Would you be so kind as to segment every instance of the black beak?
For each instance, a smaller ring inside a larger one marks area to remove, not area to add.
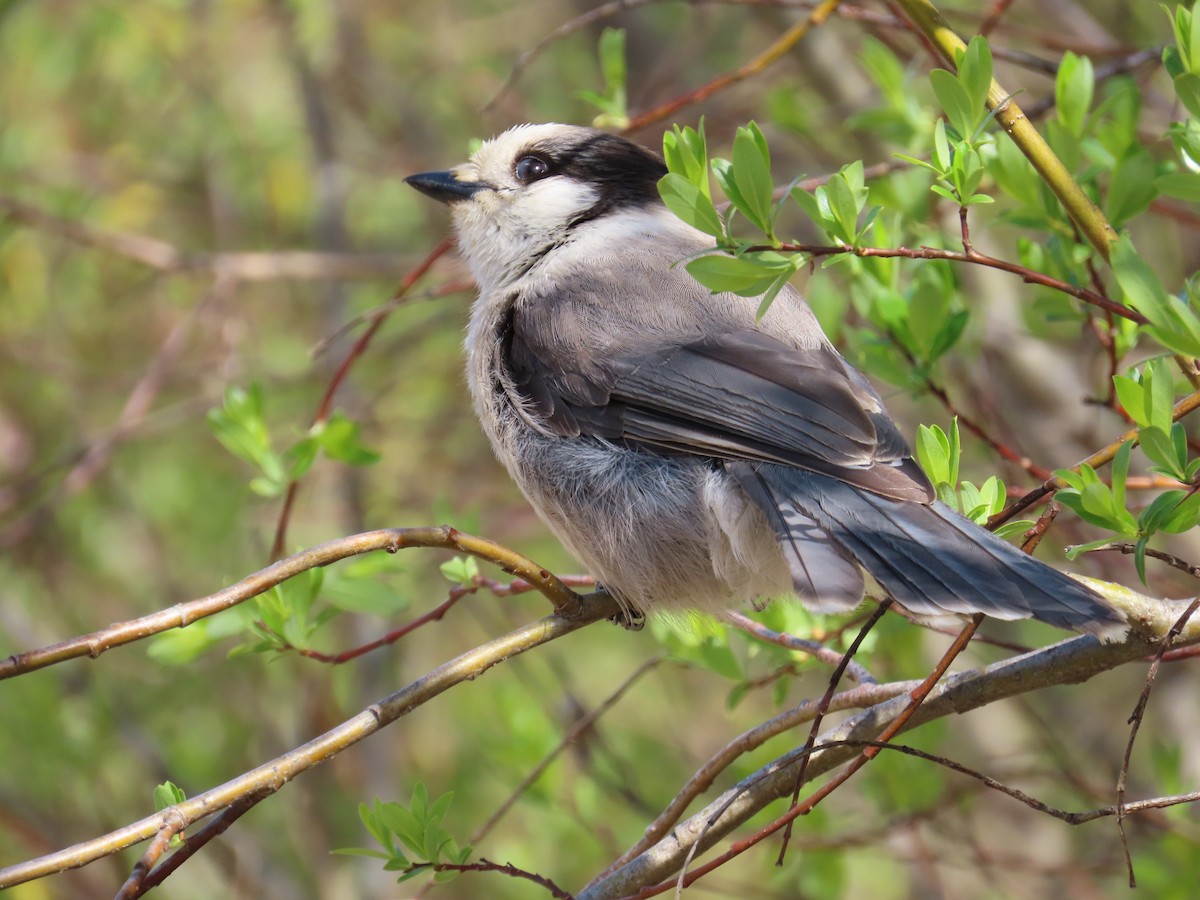
[[[451,171],[443,171],[416,174],[405,178],[405,182],[433,199],[446,203],[451,203],[468,199],[477,191],[486,187],[484,183],[459,181]]]

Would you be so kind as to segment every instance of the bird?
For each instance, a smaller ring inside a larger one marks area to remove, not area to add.
[[[544,522],[633,619],[692,610],[717,615],[747,604],[794,596],[816,613],[844,612],[860,605],[870,579],[917,617],[981,614],[1004,620],[1032,618],[1064,629],[1102,634],[1122,624],[1124,618],[1091,589],[990,533],[941,503],[875,388],[834,347],[798,291],[787,284],[760,319],[758,298],[709,292],[678,263],[714,249],[713,239],[680,220],[665,207],[656,186],[668,170],[660,155],[611,132],[560,124],[527,124],[513,127],[482,144],[464,165],[408,176],[407,184],[449,207],[457,242],[479,287],[466,332],[467,381],[478,418],[495,454]]]

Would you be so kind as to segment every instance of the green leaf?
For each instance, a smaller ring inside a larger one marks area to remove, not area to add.
[[[1154,184],[1155,189],[1162,194],[1192,203],[1200,203],[1200,174],[1193,172],[1176,172],[1159,176],[1155,179]]]
[[[739,203],[739,209],[762,231],[773,238],[773,224],[771,220],[774,187],[771,175],[769,150],[765,138],[755,122],[751,123],[738,129],[733,143],[732,156],[733,175],[736,180],[744,206]]]
[[[1146,316],[1153,324],[1143,329],[1167,348],[1191,357],[1200,357],[1200,321],[1192,310],[1180,300],[1167,294],[1156,274],[1140,257],[1126,234],[1115,244],[1112,253],[1112,269],[1128,303]]]
[[[1139,438],[1142,449],[1148,458],[1157,464],[1156,468],[1163,474],[1181,480],[1185,479],[1186,454],[1183,460],[1178,459],[1175,444],[1169,433],[1156,426],[1139,429]]]
[[[672,172],[662,178],[658,184],[659,192],[668,209],[684,222],[701,231],[719,239],[725,236],[724,228],[708,193],[687,179],[684,175]]]
[[[602,113],[593,121],[597,127],[610,127],[621,128],[628,124],[626,93],[626,70],[625,33],[623,29],[605,27],[598,41],[598,55],[604,88],[602,93],[586,90],[576,92],[576,96],[596,106]]]
[[[701,190],[705,197],[711,198],[709,182],[709,166],[702,118],[698,130],[687,127],[680,129],[678,125],[673,126],[673,130],[664,134],[663,141],[664,158],[667,164],[669,172],[680,175]]]
[[[153,788],[153,796],[154,808],[156,812],[160,811],[183,802],[187,799],[185,792],[172,782],[167,781]]]
[[[954,418],[949,435],[938,426],[918,426],[916,446],[919,463],[935,486],[943,484],[953,487],[957,486],[961,451],[957,418]]]
[[[1195,72],[1185,72],[1173,80],[1176,95],[1192,117],[1200,119],[1200,75]]]
[[[1125,441],[1114,456],[1111,471],[1112,492],[1114,508],[1119,509],[1126,509],[1126,483],[1132,451],[1132,441]]]
[[[456,585],[466,587],[473,586],[479,574],[478,562],[474,557],[466,556],[464,557],[456,557],[441,564],[439,569],[444,578]]]
[[[935,69],[929,75],[936,96],[945,113],[950,125],[960,138],[969,138],[974,131],[976,116],[970,97],[960,81],[953,73],[943,69]]]
[[[1148,425],[1149,423],[1142,384],[1129,377],[1117,375],[1112,378],[1118,401],[1127,414],[1139,425]]]
[[[1119,227],[1144,212],[1157,195],[1155,184],[1156,166],[1149,153],[1139,150],[1119,162],[1112,174],[1106,199],[1106,211],[1113,227]]]
[[[737,680],[744,677],[742,668],[735,654],[727,642],[708,639],[697,648],[698,661],[707,668],[717,674],[728,679]]]
[[[771,288],[782,271],[782,266],[765,265],[748,257],[736,257],[715,254],[698,258],[686,264],[685,268],[695,279],[715,293],[729,292],[742,296],[758,296]],[[794,265],[794,260],[786,262],[789,268]]]
[[[836,224],[835,236],[846,244],[857,243],[858,231],[857,225],[859,214],[866,205],[867,191],[863,184],[863,165],[861,161],[856,161],[844,167],[824,187],[830,217]]]
[[[993,62],[989,44],[984,37],[978,35],[973,37],[957,62],[959,80],[967,97],[973,119],[970,130],[962,133],[962,137],[973,137],[979,121],[985,114],[985,109],[993,75]]]
[[[331,459],[355,466],[374,465],[381,458],[378,453],[367,448],[361,441],[361,424],[350,419],[336,410],[327,420],[313,427],[312,434],[325,454]]]
[[[1065,129],[1076,137],[1082,137],[1087,116],[1092,100],[1094,88],[1094,73],[1092,64],[1089,58],[1079,56],[1068,50],[1060,62],[1055,84],[1056,110],[1058,119]]]

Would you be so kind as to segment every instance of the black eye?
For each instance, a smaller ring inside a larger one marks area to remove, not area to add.
[[[517,162],[514,171],[515,176],[520,182],[529,183],[541,179],[550,174],[550,164],[545,160],[536,156],[524,156]]]

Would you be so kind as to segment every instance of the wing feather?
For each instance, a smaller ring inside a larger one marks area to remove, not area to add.
[[[928,503],[935,497],[930,484],[910,457],[910,450],[867,381],[826,344],[799,349],[760,331],[742,330],[628,352],[588,353],[563,349],[561,314],[548,323],[535,312],[546,307],[534,304],[514,310],[504,338],[509,370],[522,401],[519,407],[537,418],[535,425],[564,436],[591,435],[663,452],[782,464],[825,474],[886,497]]]

